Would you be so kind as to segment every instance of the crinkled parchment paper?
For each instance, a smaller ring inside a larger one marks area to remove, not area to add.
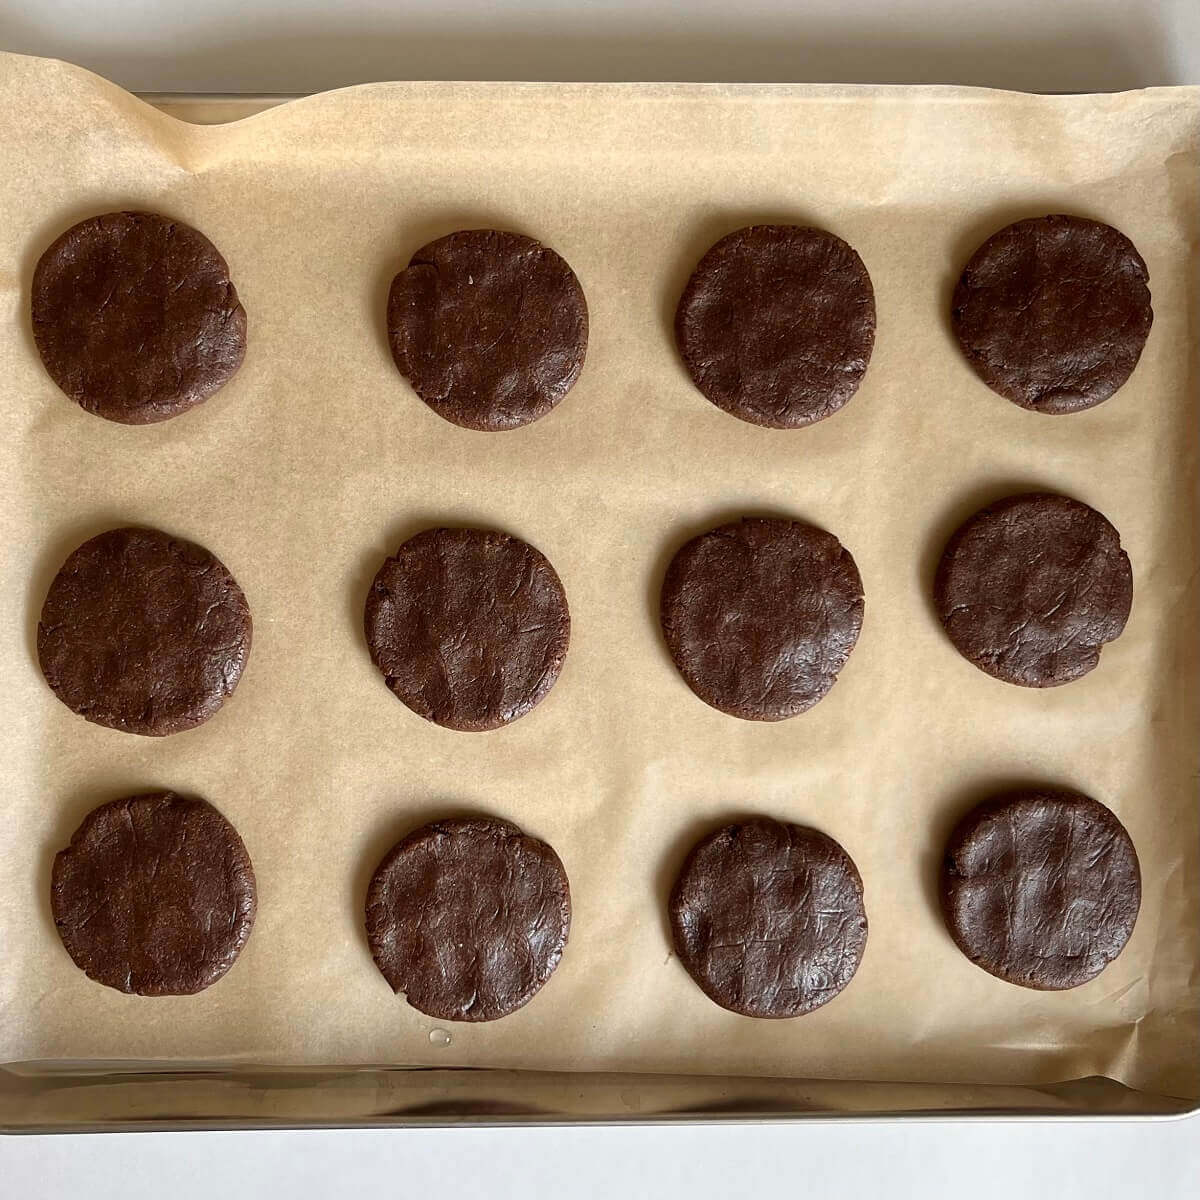
[[[1106,96],[1043,97],[957,89],[732,86],[393,84],[315,96],[223,128],[183,125],[75,67],[0,57],[0,303],[0,523],[0,770],[5,822],[0,854],[0,1057],[512,1066],[1032,1084],[1100,1073],[1160,1094],[1196,1095],[1199,991],[1197,396],[1200,93],[1182,88]],[[197,225],[225,254],[249,316],[249,351],[239,376],[204,406],[159,426],[123,427],[89,416],[56,391],[32,348],[27,291],[36,256],[74,220],[125,205],[151,208]],[[125,522],[145,522],[205,544],[233,570],[253,607],[255,646],[237,695],[202,729],[156,741],[89,726],[56,701],[37,672],[33,637],[44,590],[66,553],[91,533]],[[552,843],[568,867],[575,905],[571,943],[557,975],[524,1010],[496,1024],[453,1026],[450,1046],[431,1044],[433,1023],[393,996],[368,956],[360,918],[367,879],[387,846],[423,819],[467,809],[497,813]],[[196,998],[129,998],[90,982],[73,966],[55,935],[47,902],[50,861],[87,810],[102,800],[161,786],[206,796],[237,825],[255,861],[261,908],[249,945],[227,978]],[[531,541],[555,563],[572,605],[573,643],[559,684],[532,715],[494,734],[457,734],[421,721],[392,697],[368,659],[360,627],[365,590],[381,559],[422,526],[459,521],[501,528]],[[997,982],[954,949],[935,907],[940,845],[957,816],[991,788],[1029,781],[1074,785],[1113,807],[1131,832],[1144,868],[1144,909],[1123,957],[1084,988],[1046,995]],[[682,684],[657,631],[657,593],[667,558],[692,533],[741,513],[795,514],[834,531],[857,558],[867,593],[864,633],[838,685],[811,713],[775,725],[739,722],[706,707]],[[878,299],[878,342],[862,391],[838,416],[805,431],[764,431],[728,417],[693,390],[669,333],[675,299],[700,253],[724,232],[762,221],[818,223],[850,241],[868,264]],[[585,286],[593,331],[582,379],[553,415],[520,431],[486,435],[452,427],[420,403],[391,365],[382,326],[387,283],[414,250],[437,234],[482,225],[527,232],[564,254]],[[664,895],[690,842],[723,818],[757,811],[816,826],[842,842],[863,873],[871,931],[864,964],[848,991],[813,1015],[781,1023],[740,1018],[707,1001],[671,954]],[[1045,418],[990,393],[959,355],[946,324],[949,291],[966,257],[986,235],[1015,217],[1076,212],[1116,224],[1148,262],[1156,320],[1139,368],[1113,400],[1083,414]],[[1100,508],[1119,528],[1136,572],[1132,620],[1089,677],[1058,690],[1023,690],[994,681],[956,655],[929,605],[932,570],[948,532],[987,499],[1029,487],[1059,489]]]

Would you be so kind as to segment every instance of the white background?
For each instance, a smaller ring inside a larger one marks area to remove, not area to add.
[[[310,91],[379,79],[619,79],[960,83],[1043,91],[1114,90],[1159,84],[1200,83],[1200,0],[698,0],[686,5],[663,0],[254,0],[0,0],[0,48],[76,61],[135,91]],[[190,1197],[381,1195],[613,1197],[741,1197],[768,1190],[814,1197],[932,1197],[961,1190],[978,1197],[1142,1197],[1166,1200],[1200,1197],[1200,1119],[1159,1123],[889,1123],[670,1128],[105,1135],[0,1139],[0,1195],[16,1197]]]

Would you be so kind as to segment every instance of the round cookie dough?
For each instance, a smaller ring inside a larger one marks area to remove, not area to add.
[[[35,269],[32,288],[32,322],[35,341],[44,365],[58,387],[90,413],[124,424],[147,424],[171,418],[204,401],[229,381],[244,360],[247,321],[224,259],[204,235],[183,223],[149,212],[113,212],[85,220],[65,232],[44,252]]]
[[[817,703],[832,687],[858,639],[864,612],[863,584],[852,556],[833,535],[800,520],[748,518],[721,526],[691,540],[678,551],[667,570],[661,596],[661,624],[670,653],[688,685],[706,703],[730,715],[749,720],[776,721],[802,713]]]
[[[248,939],[256,914],[256,884],[247,850],[233,826],[210,804],[163,791],[114,801],[92,810],[53,863],[50,899],[56,928],[72,960],[92,979],[123,992],[146,996],[189,995],[205,989],[227,974]]]
[[[1153,321],[1147,266],[1130,240],[1112,226],[1075,216],[1051,215],[1012,223],[986,240],[970,259],[956,287],[952,302],[952,323],[963,352],[983,381],[998,394],[1027,409],[1050,414],[1070,413],[1094,406],[1111,397],[1128,379],[1139,360]]]
[[[570,390],[582,369],[588,341],[588,310],[582,288],[565,259],[532,238],[491,229],[454,232],[421,248],[391,283],[387,316],[390,346],[397,367],[425,403],[446,420],[463,427],[483,431],[511,430],[547,415]]]
[[[547,559],[531,545],[503,533],[464,528],[433,528],[415,535],[384,563],[372,584],[365,608],[365,633],[371,656],[393,693],[419,716],[450,729],[476,732],[494,729],[516,720],[537,705],[556,682],[568,649],[570,625],[566,596],[558,576]]]
[[[1113,813],[1097,801],[1074,791],[1040,789],[1007,793],[978,806],[961,821],[947,843],[941,878],[941,900],[949,932],[964,955],[987,972],[1014,984],[1042,991],[1073,988],[1095,977],[1121,953],[1132,932],[1141,902],[1139,861],[1129,835]]]
[[[440,1020],[480,1022],[501,1018],[524,1006],[545,984],[560,961],[568,937],[571,917],[569,885],[562,863],[551,847],[506,821],[479,817],[433,822],[404,837],[385,857],[370,883],[366,905],[366,931],[373,959],[392,988],[420,1012]]]
[[[676,341],[683,360],[697,388],[710,402],[744,421],[771,428],[799,428],[827,418],[844,406],[858,390],[872,353],[876,324],[872,282],[858,254],[845,242],[827,231],[805,227],[768,225],[743,228],[719,240],[702,258],[680,298],[675,320]]]
[[[1097,666],[1103,645],[1116,639],[1125,628],[1132,602],[1132,571],[1116,530],[1099,512],[1082,503],[1060,495],[1036,493],[1013,496],[982,509],[957,530],[945,549],[935,581],[935,603],[945,629],[959,652],[983,671],[1006,682],[1029,687],[1058,686],[1082,677]]]
[[[727,826],[701,840],[689,854],[670,897],[669,909],[674,945],[684,967],[712,1001],[731,1011],[752,1017],[783,1018],[804,1015],[829,1002],[850,983],[863,957],[868,931],[862,880],[853,862],[837,842],[816,830],[763,817]]]
[[[246,599],[232,575],[216,557],[198,545],[146,528],[117,528],[88,540],[70,555],[52,582],[43,607],[37,634],[38,661],[49,685],[64,704],[93,723],[130,733],[159,736],[194,728],[213,716],[237,687],[251,648],[251,618]]]

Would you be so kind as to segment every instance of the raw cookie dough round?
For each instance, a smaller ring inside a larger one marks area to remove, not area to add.
[[[675,320],[676,344],[700,393],[723,410],[752,424],[775,428],[799,428],[831,416],[854,396],[866,371],[874,343],[876,319],[872,282],[858,254],[845,241],[826,231],[807,227],[770,225],[745,227],[719,240],[702,258],[680,298]]]
[[[1022,407],[1043,413],[1062,414],[1089,408],[1109,398],[1127,381],[1139,359],[1153,321],[1147,266],[1130,240],[1112,226],[1075,216],[1053,215],[1012,223],[986,240],[970,259],[956,287],[952,302],[952,324],[965,356],[988,387]]]
[[[247,850],[233,826],[209,803],[162,792],[113,801],[92,810],[72,837],[69,846],[56,855],[52,869],[51,902],[56,928],[72,960],[92,979],[123,992],[146,996],[191,995],[208,987],[227,974],[248,939],[256,912],[256,882]]]
[[[1116,639],[1125,628],[1132,602],[1132,571],[1116,530],[1100,513],[1080,502],[1060,495],[1036,493],[1012,496],[984,508],[956,530],[945,549],[935,581],[935,603],[944,627],[960,653],[983,671],[1006,682],[1029,687],[1054,687],[1078,679],[1097,667],[1103,645]]]
[[[246,598],[231,574],[213,554],[197,545],[148,528],[118,528],[88,540],[70,555],[52,582],[43,607],[37,635],[39,663],[49,685],[63,703],[90,722],[131,733],[159,736],[190,729],[211,718],[236,688],[250,652],[251,620]]]
[[[670,897],[669,909],[674,945],[683,965],[713,1002],[734,1012],[753,1017],[783,1018],[804,1015],[827,1003],[850,983],[863,957],[868,931],[862,880],[853,862],[837,842],[816,830],[763,817],[727,826],[701,840],[689,854]]]
[[[464,731],[486,731],[514,722],[538,704],[556,682],[568,648],[570,627],[566,596],[558,576],[547,559],[529,544],[503,533],[465,528],[436,528],[423,531],[404,543],[377,573],[366,602],[365,633],[371,656],[393,693],[417,714],[444,727]]]
[[[551,847],[504,820],[478,817],[434,822],[407,835],[386,855],[370,883],[366,905],[366,934],[376,964],[395,992],[404,992],[410,1005],[435,1019],[478,1022],[499,1019],[524,1006],[547,981],[562,957],[570,929],[570,891],[563,865]]]
[[[33,273],[32,322],[35,341],[46,369],[61,389],[87,411],[124,424],[146,424],[171,418],[204,401],[229,381],[244,360],[247,321],[224,259],[203,234],[185,224],[148,212],[113,212],[85,220],[65,232],[44,252]]]
[[[547,415],[571,389],[583,367],[588,337],[588,311],[583,291],[571,268],[558,254],[529,237],[490,229],[454,232],[421,248],[391,283],[387,317],[390,346],[398,369],[425,403],[446,420],[466,428],[487,431],[514,429]]]
[[[852,556],[833,535],[800,520],[748,518],[719,527],[691,540],[678,551],[667,570],[661,597],[661,622],[668,648],[685,681],[702,700],[725,713],[749,720],[776,721],[802,713],[817,703],[832,687],[858,639],[864,612],[863,584]]]
[[[1040,789],[1007,793],[978,806],[961,821],[947,843],[941,878],[941,900],[949,931],[961,951],[976,965],[1008,982],[1040,990],[1068,989],[1090,981],[1121,953],[1132,932],[1141,902],[1139,861],[1129,835],[1113,813],[1097,801],[1071,790]]]

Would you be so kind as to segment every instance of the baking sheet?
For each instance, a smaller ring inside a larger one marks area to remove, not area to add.
[[[1198,1036],[1196,401],[1197,90],[1174,89],[1101,97],[1044,98],[956,89],[573,85],[377,85],[310,98],[225,128],[184,127],[76,67],[0,57],[6,168],[0,190],[5,332],[0,339],[0,398],[4,419],[0,722],[8,835],[0,852],[0,1057],[456,1065],[1035,1085],[1100,1073],[1147,1091],[1195,1097]],[[105,424],[69,404],[40,369],[28,331],[27,284],[38,253],[69,223],[99,210],[148,206],[197,224],[226,255],[251,321],[247,363],[230,386],[192,414],[141,430]],[[55,702],[35,669],[32,637],[45,588],[66,553],[87,536],[117,522],[147,522],[209,545],[242,582],[255,616],[255,646],[241,687],[220,715],[198,730],[157,742],[88,726]],[[487,1026],[452,1025],[449,1046],[431,1044],[432,1023],[392,995],[368,957],[359,915],[369,873],[396,837],[430,816],[476,809],[511,818],[556,846],[571,876],[575,907],[571,946],[552,982],[522,1012]],[[225,980],[199,997],[143,1000],[99,988],[74,969],[54,934],[47,902],[50,857],[94,803],[160,785],[207,796],[238,826],[256,863],[261,911],[247,950]],[[461,735],[423,723],[392,699],[368,660],[360,631],[364,591],[382,556],[427,523],[491,524],[533,541],[557,566],[571,601],[574,642],[559,684],[531,716],[492,735]],[[937,918],[935,884],[942,839],[961,812],[990,788],[1029,780],[1075,785],[1113,806],[1131,832],[1143,861],[1144,908],[1126,953],[1096,981],[1066,994],[1035,994],[997,982],[959,956]],[[656,630],[657,589],[668,557],[692,533],[740,513],[791,513],[831,528],[856,555],[868,596],[863,636],[838,685],[810,714],[776,725],[742,724],[704,707],[677,677]],[[880,333],[861,394],[838,416],[808,431],[766,431],[729,419],[694,392],[671,347],[670,319],[680,287],[703,248],[741,223],[779,220],[821,223],[861,252],[876,288]],[[588,363],[573,393],[542,423],[502,436],[456,430],[427,410],[394,372],[382,334],[383,301],[392,273],[431,236],[480,224],[526,231],[562,252],[582,279],[593,318]],[[872,937],[855,983],[828,1007],[794,1022],[750,1021],[712,1006],[671,955],[662,902],[683,853],[701,831],[749,811],[817,825],[847,847],[864,875]],[[1149,264],[1156,325],[1131,383],[1100,409],[1058,420],[1024,412],[986,391],[957,354],[943,317],[954,277],[974,245],[1008,219],[1067,210],[1111,221],[1132,237]],[[1136,570],[1133,617],[1093,675],[1067,688],[1030,693],[988,680],[949,648],[927,602],[931,572],[948,531],[987,499],[1024,486],[1059,488],[1101,508],[1120,529]]]

